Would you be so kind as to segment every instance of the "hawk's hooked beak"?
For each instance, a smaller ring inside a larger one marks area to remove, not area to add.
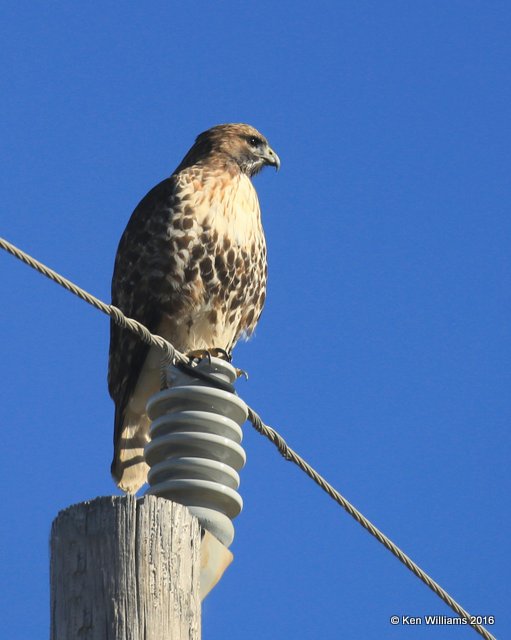
[[[263,155],[264,161],[265,159],[265,164],[272,165],[270,166],[275,166],[277,172],[280,167],[280,160],[278,155],[268,146],[267,146]]]

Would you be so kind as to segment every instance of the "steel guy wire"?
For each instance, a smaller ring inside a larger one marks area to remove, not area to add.
[[[384,546],[403,564],[453,610],[460,617],[466,619],[468,624],[486,640],[497,640],[484,626],[477,623],[474,618],[408,556],[384,534],[378,529],[357,509],[307,463],[304,459],[288,446],[284,439],[272,428],[266,425],[254,410],[248,406],[248,419],[256,430],[270,440],[285,459],[294,463],[368,532]],[[0,247],[12,255],[110,317],[116,324],[131,331],[147,344],[161,348],[166,362],[188,362],[188,358],[162,337],[151,333],[144,325],[135,320],[124,315],[122,311],[113,305],[108,305],[6,240],[0,237]]]

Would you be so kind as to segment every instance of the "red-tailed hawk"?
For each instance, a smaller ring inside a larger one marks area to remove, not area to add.
[[[266,248],[257,195],[250,179],[267,164],[279,168],[280,159],[257,129],[245,124],[226,124],[216,126],[201,134],[174,173],[151,190],[135,209],[119,243],[112,282],[112,304],[147,326],[150,331],[166,338],[181,352],[220,348],[230,353],[239,338],[253,332],[264,305],[267,273]],[[114,455],[111,472],[121,489],[134,494],[146,480],[148,469],[143,458],[143,449],[148,439],[149,422],[145,410],[147,399],[159,389],[161,352],[147,346],[130,332],[120,328],[112,322],[108,379],[110,394],[115,403]]]

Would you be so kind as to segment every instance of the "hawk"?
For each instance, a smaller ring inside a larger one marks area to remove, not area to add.
[[[145,325],[150,331],[167,339],[180,351],[186,353],[220,348],[229,353],[239,339],[253,332],[262,311],[265,299],[267,270],[265,236],[262,228],[259,203],[251,178],[267,164],[279,168],[280,160],[263,135],[247,124],[222,124],[201,133],[173,174],[153,188],[136,207],[121,238],[116,255],[112,284],[112,304]],[[124,492],[135,493],[146,481],[148,468],[143,459],[143,448],[148,440],[149,422],[145,409],[148,398],[159,389],[161,352],[155,348],[150,348],[130,332],[111,321],[108,379],[109,391],[115,405],[113,477]]]

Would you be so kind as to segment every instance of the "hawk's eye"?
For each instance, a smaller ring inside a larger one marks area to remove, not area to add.
[[[260,145],[261,144],[261,140],[258,138],[254,136],[252,136],[248,138],[248,141],[251,146],[256,147]]]

